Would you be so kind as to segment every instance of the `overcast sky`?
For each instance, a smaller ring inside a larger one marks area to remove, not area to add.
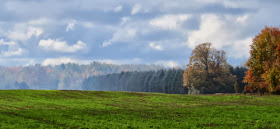
[[[279,11],[280,13],[280,0],[0,0],[0,66],[31,65],[39,63],[43,65],[55,64],[71,62],[83,64],[89,63],[95,60],[109,63],[122,64],[159,64],[172,67],[174,66],[187,64],[192,50],[198,43],[211,42],[215,48],[226,50],[228,62],[233,65],[241,65],[245,63],[249,56],[250,45],[253,37],[263,29],[265,25],[279,27],[280,23]]]

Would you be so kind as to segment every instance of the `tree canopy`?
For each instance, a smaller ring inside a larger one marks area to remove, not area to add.
[[[226,58],[226,53],[222,50],[215,50],[217,49],[211,47],[211,43],[202,43],[204,44],[197,45],[192,52],[187,68],[184,73],[184,86],[188,87],[189,89],[189,93],[191,94],[206,93],[227,92],[234,92],[233,84],[236,82],[236,78],[232,75],[230,73],[230,65],[227,63]]]
[[[256,92],[258,92],[257,91],[262,93],[267,92],[275,93],[280,91],[280,36],[280,29],[275,27],[265,27],[253,40],[251,47],[250,53],[250,57],[247,62],[246,65],[249,69],[245,77],[244,82],[248,82],[248,84],[245,88],[245,91]]]

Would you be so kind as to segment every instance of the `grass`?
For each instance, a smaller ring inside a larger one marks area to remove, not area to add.
[[[31,90],[4,90],[0,92],[0,128],[90,128],[178,128],[280,128],[280,96],[271,96],[219,95],[177,95],[169,94],[147,93],[119,92],[83,91],[53,91]]]

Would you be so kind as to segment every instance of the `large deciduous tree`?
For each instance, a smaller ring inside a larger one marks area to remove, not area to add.
[[[225,52],[221,50],[217,50],[211,47],[211,43],[204,43],[195,47],[193,51],[192,52],[189,63],[187,66],[187,68],[184,73],[184,86],[188,87],[189,91],[189,94],[209,93],[226,92],[234,92],[234,89],[233,84],[235,83],[236,79],[235,77],[231,75],[229,70],[230,66],[227,62],[226,59],[226,54]]]
[[[253,40],[251,47],[250,53],[250,57],[245,65],[250,68],[249,69],[245,77],[244,82],[248,82],[248,84],[245,88],[244,90],[246,91],[255,92],[262,92],[260,93],[269,92],[274,93],[279,92],[280,84],[279,80],[280,78],[280,29],[275,27],[265,27]]]

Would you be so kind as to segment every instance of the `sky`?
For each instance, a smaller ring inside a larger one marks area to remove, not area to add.
[[[209,42],[217,49],[226,50],[228,62],[233,66],[243,65],[249,57],[250,44],[252,43],[252,39],[266,26],[280,27],[279,7],[280,5],[280,0],[66,0],[0,0],[0,66],[25,66],[37,64],[48,65],[52,65],[64,63],[69,63],[87,64],[93,61],[97,61],[115,64],[155,64],[170,67],[182,66],[187,64],[193,48],[200,43]]]

